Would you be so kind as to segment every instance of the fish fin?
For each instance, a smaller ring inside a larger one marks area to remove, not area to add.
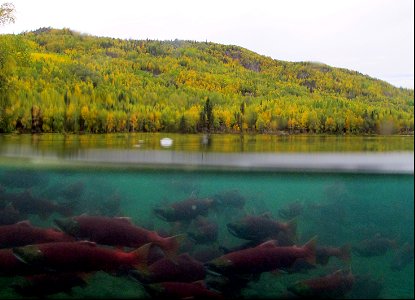
[[[398,245],[397,239],[392,239],[394,240],[390,240],[390,244],[391,248],[396,250],[397,249],[399,248],[399,243]]]
[[[82,241],[77,241],[77,243],[84,245],[90,246],[92,247],[96,247],[97,245],[96,243],[88,240],[80,240]]]
[[[255,273],[253,274],[249,274],[248,277],[249,282],[251,280],[256,282],[259,281],[259,280],[261,276],[261,274],[259,273]]]
[[[297,218],[294,218],[289,221],[288,221],[286,225],[287,225],[287,234],[288,232],[290,239],[291,237],[293,241],[297,242],[298,240],[297,231],[297,227],[298,223],[297,222]]]
[[[209,197],[205,198],[208,203],[211,209],[215,204],[215,201],[212,197]]]
[[[180,259],[183,259],[189,261],[194,261],[195,259],[191,256],[190,256],[188,252],[184,253],[183,253],[179,255]]]
[[[340,254],[339,259],[340,259],[345,262],[350,262],[351,258],[351,245],[349,244],[347,244],[340,247]]]
[[[143,271],[147,270],[147,265],[149,253],[151,248],[153,244],[152,243],[148,243],[138,248],[129,253],[131,253],[134,255],[137,260],[137,263],[133,266],[138,270]]]
[[[43,211],[38,214],[41,220],[47,220],[51,214],[52,213],[47,211]]]
[[[204,280],[200,280],[192,282],[192,284],[196,285],[200,287],[207,288],[207,286]]]
[[[343,269],[339,269],[335,271],[330,275],[335,276],[343,276],[343,275],[351,273],[351,271]],[[324,275],[321,276],[324,277]]]
[[[80,272],[80,273],[75,274],[86,284],[88,283],[90,279],[93,274],[91,273]]]
[[[75,208],[78,203],[78,201],[69,201],[67,202],[57,203],[58,210],[58,214],[59,213],[64,216],[67,217],[73,216],[73,212]]]
[[[271,274],[275,276],[278,276],[283,275],[288,273],[289,272],[279,269],[275,269],[271,271]]]
[[[133,225],[133,223],[131,217],[116,217],[114,218],[124,223],[129,225]]]
[[[33,197],[33,194],[31,186],[30,188],[25,189],[25,191],[21,194],[27,197]]]
[[[128,272],[128,276],[134,280],[139,282],[143,284],[144,283],[150,283],[151,281],[151,274],[149,270],[147,265],[143,264],[137,264],[139,265],[135,265],[135,269]]]
[[[3,208],[3,212],[12,213],[19,213],[19,211],[14,207],[12,203],[7,203],[5,207]]]
[[[318,259],[318,264],[322,265],[324,266],[328,264],[330,258],[327,254],[326,256],[319,256]]]
[[[316,266],[316,246],[317,236],[316,236],[311,239],[305,244],[304,244],[302,248],[307,252],[307,254],[305,258],[306,262],[314,266],[315,264]]]
[[[272,219],[272,216],[270,212],[265,212],[260,215],[260,216],[268,219]]]
[[[67,295],[72,297],[73,295],[73,293],[72,288],[68,287],[70,288],[65,288],[65,289],[61,291],[66,294],[67,294]]]
[[[159,207],[154,207],[156,208],[152,208],[154,209],[152,210],[155,215],[161,219],[165,221],[169,221],[168,220],[163,214],[164,212],[163,208]]]
[[[202,216],[206,218],[208,216],[209,212],[209,210],[207,210],[205,211],[200,213],[200,216]]]
[[[270,240],[268,241],[267,241],[257,246],[259,248],[273,248],[277,246],[278,246],[278,241],[276,240]]]
[[[33,226],[30,221],[31,220],[22,220],[24,221],[20,221],[16,223],[16,225],[21,226],[29,227],[33,227]]]
[[[185,234],[181,234],[166,238],[165,237],[165,242],[163,242],[163,247],[162,247],[167,257],[172,260],[175,261],[175,257],[176,257],[179,250],[181,244],[185,239],[187,235]]]
[[[348,275],[352,275],[352,269],[350,264],[347,269],[347,273]]]

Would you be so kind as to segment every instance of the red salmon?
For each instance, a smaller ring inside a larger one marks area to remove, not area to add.
[[[328,263],[330,257],[334,256],[343,261],[346,262],[350,261],[351,255],[351,246],[347,244],[348,245],[344,245],[341,247],[328,247],[330,246],[317,247],[316,252],[316,261],[318,264],[325,265]]]
[[[296,238],[296,232],[297,224],[295,220],[285,223],[273,220],[269,214],[262,214],[264,215],[257,216],[249,215],[235,222],[229,223],[228,222],[227,227],[230,233],[239,238],[256,241],[263,241],[271,239],[277,239],[281,245],[292,245]]]
[[[11,248],[9,249],[0,249],[0,276],[13,276],[22,275],[33,274],[34,269],[30,266],[24,263],[14,256],[13,252]]]
[[[29,189],[21,193],[5,194],[3,196],[3,200],[12,205],[16,209],[23,215],[32,214],[40,216],[42,219],[46,219],[53,213],[58,213],[64,216],[68,216],[72,215],[73,207],[77,202],[59,203],[46,199],[35,197]]]
[[[300,281],[289,287],[288,286],[288,290],[299,296],[303,297],[324,298],[338,298],[342,297],[351,290],[355,281],[355,276],[349,271],[339,270],[324,277],[320,277],[302,281]]]
[[[198,216],[193,222],[190,228],[187,233],[189,237],[197,243],[200,244],[204,244],[213,242],[217,240],[218,234],[218,228],[217,224],[211,221],[204,217],[200,216]]]
[[[6,225],[0,226],[0,248],[6,248],[22,246],[32,244],[36,244],[52,242],[69,241],[74,241],[74,238],[62,232],[52,229],[48,229],[36,227],[32,226],[29,221],[24,221],[11,225]]]
[[[315,262],[315,250],[316,244],[315,239],[312,239],[303,246],[301,247],[294,246],[282,247],[277,246],[275,240],[268,241],[256,247],[228,253],[207,263],[207,266],[215,271],[225,274],[235,274],[239,273],[246,274],[253,274],[271,271],[281,268],[287,268],[293,265],[296,260],[303,258],[308,262],[314,264]]]
[[[395,240],[388,239],[383,237],[379,234],[376,234],[373,238],[361,241],[357,246],[353,246],[352,250],[358,254],[359,256],[368,257],[378,256],[385,255],[387,251],[393,248],[397,248],[397,244]]]
[[[209,198],[202,199],[194,198],[189,199],[173,203],[166,207],[162,207],[154,208],[154,213],[159,217],[164,220],[169,222],[182,221],[189,221],[195,218],[200,215],[207,215],[210,208],[213,208],[215,204],[214,200]]]
[[[126,252],[98,246],[95,243],[87,241],[82,241],[78,242],[60,242],[30,245],[22,247],[13,248],[13,252],[16,257],[27,264],[48,270],[64,272],[74,272],[109,271],[116,271],[125,268],[133,268],[139,265],[146,264],[149,249],[152,244],[147,244],[136,250],[131,252]]]
[[[202,263],[198,261],[193,258],[188,254],[181,254],[173,261],[168,258],[164,258],[157,261],[151,265],[149,267],[139,271],[134,271],[133,277],[143,282],[151,283],[169,281],[188,282],[192,282],[204,279],[206,274],[205,268]]]
[[[152,243],[159,246],[168,253],[172,254],[177,252],[180,245],[179,242],[184,238],[182,235],[171,237],[161,237],[156,231],[150,231],[132,224],[128,218],[97,216],[80,215],[80,216],[64,219],[55,219],[54,222],[61,230],[70,235],[79,239],[86,239],[101,244],[105,245],[120,246],[136,248],[148,243]]]

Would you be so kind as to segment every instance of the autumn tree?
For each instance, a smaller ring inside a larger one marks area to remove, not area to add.
[[[2,26],[8,23],[14,23],[15,21],[15,15],[14,17],[15,8],[13,4],[11,3],[4,3],[0,5],[0,26]]]
[[[334,68],[326,65],[307,62],[298,63],[279,61],[259,55],[241,47],[190,41],[125,40],[84,35],[68,29],[55,29],[48,27],[17,35],[7,34],[0,35],[0,132],[81,132],[101,133],[126,131],[177,132],[191,133],[206,132],[260,132],[275,133],[279,131],[342,134],[380,133],[384,132],[413,133],[414,97],[413,90],[394,87],[386,83],[349,70]],[[2,5],[2,25],[14,21],[12,6]]]
[[[0,132],[5,131],[9,131],[10,125],[13,124],[16,126],[22,127],[21,121],[9,119],[8,116],[12,115],[13,109],[10,108],[9,92],[10,84],[10,77],[13,75],[16,65],[22,57],[26,58],[25,51],[22,51],[22,44],[16,39],[9,36],[0,36]],[[14,23],[15,19],[14,13],[15,9],[13,3],[4,3],[0,5],[0,27],[8,23]],[[20,52],[24,55],[19,55]]]

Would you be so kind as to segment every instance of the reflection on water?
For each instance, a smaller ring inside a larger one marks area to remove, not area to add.
[[[52,152],[58,156],[63,157],[74,154],[86,149],[121,149],[178,151],[195,152],[241,153],[260,152],[381,152],[414,151],[414,136],[329,136],[309,135],[303,136],[299,135],[289,136],[264,135],[198,134],[173,134],[151,133],[127,133],[125,134],[93,134],[77,135],[48,134],[36,135],[0,135],[0,154],[14,150],[19,150],[18,146],[24,149],[27,146],[37,153],[48,153]],[[172,143],[167,150],[163,148],[160,142],[163,138],[171,139]]]
[[[218,135],[214,136],[202,135],[172,135],[168,138],[160,134],[121,134],[105,136],[101,135],[50,135],[8,135],[0,136],[0,156],[5,164],[7,159],[24,158],[33,163],[40,159],[42,163],[72,164],[124,164],[130,167],[155,166],[170,167],[199,167],[290,170],[382,172],[397,172],[414,173],[413,137],[390,137],[390,140],[382,137],[291,136],[258,136]],[[367,151],[370,144],[376,145],[377,150],[387,149],[387,152]],[[335,152],[340,148],[343,152]]]

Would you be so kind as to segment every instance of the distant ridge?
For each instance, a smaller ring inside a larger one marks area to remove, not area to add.
[[[264,56],[238,46],[180,40],[165,41],[120,39],[87,35],[67,29],[40,28],[20,35],[0,35],[5,63],[0,65],[3,74],[0,78],[0,132],[97,132],[156,131],[189,133],[206,132],[303,133],[360,134],[413,134],[414,122],[414,93],[412,89],[397,88],[386,82],[363,75],[356,71],[332,67],[320,62],[287,62]]]

